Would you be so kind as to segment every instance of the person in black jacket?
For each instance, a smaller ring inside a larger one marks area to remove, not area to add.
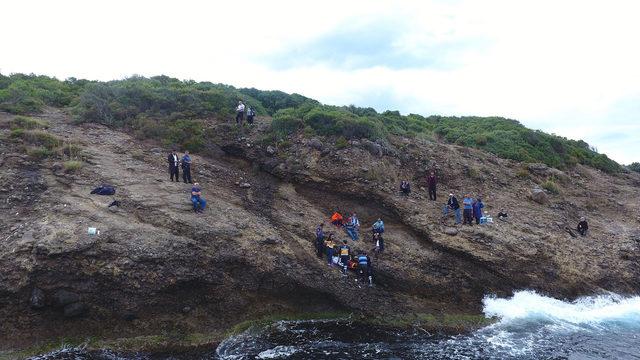
[[[174,182],[174,175],[175,177],[175,181],[179,183],[179,166],[180,160],[175,150],[174,150],[168,155],[167,159],[169,167],[170,178],[172,182],[173,180]]]
[[[588,230],[588,224],[585,218],[583,217],[581,217],[580,221],[578,224],[577,229],[581,236],[586,236],[586,234]]]
[[[461,221],[461,214],[459,202],[452,192],[451,194],[450,192],[448,201],[443,210],[443,216],[447,216],[450,210],[453,210],[455,215],[455,223],[460,225]]]

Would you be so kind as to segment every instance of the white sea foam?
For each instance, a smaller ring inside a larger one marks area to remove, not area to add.
[[[257,357],[259,359],[266,359],[285,358],[292,355],[298,351],[297,347],[291,346],[277,346],[274,348],[270,349],[260,352]]]
[[[515,293],[513,297],[507,298],[486,297],[483,301],[485,315],[489,317],[499,317],[501,325],[514,321],[537,321],[541,320],[576,325],[598,325],[610,322],[619,322],[626,323],[636,326],[640,326],[640,296],[624,297],[615,294],[583,297],[571,302],[565,301],[543,296],[532,291],[520,291]]]

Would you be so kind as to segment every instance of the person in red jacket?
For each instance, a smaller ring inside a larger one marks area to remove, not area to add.
[[[435,175],[434,171],[431,171],[427,178],[427,182],[429,195],[429,199],[435,201],[436,201],[436,189],[437,179]]]

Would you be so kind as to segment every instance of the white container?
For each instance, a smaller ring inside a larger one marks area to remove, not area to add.
[[[96,235],[97,231],[98,230],[94,227],[89,227],[88,230],[88,234],[91,235]]]

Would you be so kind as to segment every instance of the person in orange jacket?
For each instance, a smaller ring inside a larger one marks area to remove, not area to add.
[[[331,223],[336,226],[341,227],[343,224],[343,217],[340,213],[336,211],[331,217]]]

